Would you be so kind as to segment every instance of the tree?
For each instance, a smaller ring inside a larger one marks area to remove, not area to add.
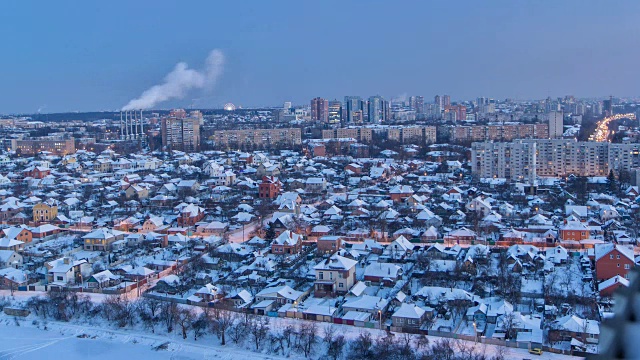
[[[211,324],[213,332],[219,337],[221,341],[221,345],[226,345],[226,335],[228,331],[233,324],[235,320],[235,318],[232,312],[224,310],[218,308],[214,308],[213,313],[213,320]]]
[[[242,317],[234,316],[232,325],[229,329],[229,336],[232,342],[236,344],[241,343],[245,338],[247,330],[249,325],[246,318]]]
[[[373,346],[373,341],[369,332],[363,332],[352,342],[346,357],[349,360],[366,360],[378,357],[374,353],[372,348]]]
[[[262,343],[269,333],[269,318],[262,316],[254,316],[250,319],[249,332],[250,337],[253,341],[256,351],[259,350]]]
[[[301,350],[306,358],[308,357],[317,341],[316,337],[317,335],[317,328],[316,323],[312,322],[304,322],[300,324],[298,331],[298,335],[297,348]]]
[[[509,340],[515,338],[517,334],[517,329],[520,323],[516,316],[514,312],[507,312],[502,317],[502,321],[503,327],[505,331],[505,339]]]
[[[173,331],[173,327],[175,323],[178,311],[179,310],[177,304],[173,302],[165,302],[162,306],[160,314],[160,320],[165,326],[168,333],[170,333]]]
[[[198,337],[202,336],[206,331],[209,326],[210,320],[207,314],[208,313],[203,312],[198,316],[193,319],[191,324],[190,326],[193,331],[194,335],[194,340],[197,341]]]
[[[426,358],[431,358],[441,360],[453,360],[456,354],[451,340],[447,338],[444,338],[439,340],[435,341],[430,350],[430,355]]]
[[[607,177],[607,187],[608,191],[612,194],[617,192],[618,191],[618,187],[616,177],[613,171],[613,169],[611,169]]]
[[[332,338],[328,344],[327,351],[327,356],[333,360],[337,360],[342,354],[344,348],[346,344],[346,338],[341,334]]]
[[[266,231],[265,236],[265,240],[271,241],[271,240],[275,239],[276,234],[275,231],[275,230],[272,225],[268,225]]]
[[[195,314],[192,309],[178,309],[176,319],[177,324],[179,325],[182,332],[183,339],[187,339],[188,331],[193,323],[194,322]]]
[[[159,321],[159,314],[162,303],[155,299],[147,298],[143,298],[137,302],[137,307],[139,316],[145,327],[149,329],[154,333],[155,331],[155,326]]]

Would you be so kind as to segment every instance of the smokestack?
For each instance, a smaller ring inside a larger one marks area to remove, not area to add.
[[[137,122],[138,124],[137,114],[135,110],[133,110],[133,118],[134,120],[132,124],[133,126],[133,134],[134,134],[133,138],[136,139],[137,139],[138,135],[138,127]]]
[[[140,134],[141,138],[144,136],[143,121],[142,111],[144,110],[140,109]]]
[[[133,116],[131,113],[129,116],[129,129],[129,139],[132,139],[133,137]]]
[[[120,138],[122,139],[124,135],[123,121],[122,112],[121,110],[120,113],[120,130],[121,134]]]

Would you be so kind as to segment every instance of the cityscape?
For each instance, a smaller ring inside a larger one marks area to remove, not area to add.
[[[307,46],[334,50],[342,46],[316,38],[323,31],[301,24],[314,7],[323,14],[328,4],[272,12],[274,5],[256,4],[254,9],[222,4],[215,23],[202,23],[201,13],[172,31],[180,37],[165,53],[140,52],[143,62],[120,39],[150,40],[171,35],[166,28],[150,33],[152,13],[183,18],[183,8],[158,4],[137,24],[137,16],[122,15],[128,30],[78,22],[97,41],[84,47],[89,56],[102,47],[127,54],[89,70],[81,59],[61,63],[51,52],[51,78],[38,77],[42,87],[13,85],[13,73],[38,72],[45,58],[21,64],[18,55],[0,61],[0,153],[0,359],[107,359],[136,356],[140,359],[395,359],[401,360],[636,359],[640,250],[640,96],[632,95],[635,64],[596,85],[584,85],[584,71],[568,43],[563,56],[581,71],[569,72],[576,86],[567,87],[541,72],[521,71],[531,78],[530,93],[523,79],[509,78],[512,57],[490,72],[493,92],[453,65],[427,69],[415,67],[389,39],[418,41],[420,33],[396,33],[413,27],[396,17],[395,4],[387,11],[361,10],[398,26],[389,36],[360,18],[343,24],[341,14],[331,21],[346,34],[368,28],[387,48],[369,59],[394,65],[371,73],[365,60],[348,69],[355,85],[360,70],[377,79],[375,87],[364,81],[353,87],[338,80],[347,74],[316,65],[352,64],[347,52],[321,59],[295,55]],[[552,30],[533,31],[535,21],[544,22],[576,9],[566,4],[525,14],[532,4],[500,6],[490,0],[483,11],[466,2],[459,19],[470,17],[477,29],[461,25],[462,33],[438,34],[442,54],[449,50],[444,39],[498,31],[481,16],[521,19],[523,28],[498,36],[556,39]],[[567,20],[583,32],[591,31],[581,21],[623,12],[638,14],[640,8],[632,3],[605,8],[585,0],[584,8]],[[267,62],[279,79],[259,78],[242,67]],[[294,38],[316,36],[311,43],[265,43],[282,31]],[[17,44],[40,29],[13,32],[8,47],[17,54],[26,50]],[[97,21],[115,10],[83,4],[81,11]],[[584,60],[584,64],[615,64],[617,53],[603,53]],[[247,33],[206,33],[197,30],[241,26]],[[611,24],[615,38],[632,39],[632,29]],[[64,39],[86,36],[61,26],[54,29]],[[544,45],[508,43],[513,53]],[[431,23],[416,22],[416,31],[432,35]],[[59,51],[70,54],[83,47],[70,42]],[[216,49],[200,41],[208,35],[222,45]],[[26,7],[5,4],[9,13],[22,14]],[[67,5],[49,10],[68,19]],[[291,68],[291,78],[281,76],[280,62]],[[467,52],[469,63],[490,55]],[[279,21],[283,17],[296,24],[299,34]],[[413,4],[423,14],[437,5]],[[417,79],[427,70],[435,83]],[[446,82],[438,82],[438,72],[447,72]],[[57,71],[70,77],[59,84]],[[72,86],[79,72],[85,82]],[[549,84],[538,86],[537,73]]]

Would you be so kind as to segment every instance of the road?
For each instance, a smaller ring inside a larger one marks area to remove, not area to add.
[[[604,142],[609,140],[609,136],[610,132],[609,127],[611,121],[627,118],[635,120],[635,114],[631,113],[626,114],[618,114],[611,116],[606,117],[598,121],[595,131],[589,138],[590,141]]]
[[[242,227],[233,231],[229,232],[229,242],[234,243],[242,243],[250,239],[250,234],[258,229],[260,225],[260,220],[256,220],[244,226],[244,234]]]

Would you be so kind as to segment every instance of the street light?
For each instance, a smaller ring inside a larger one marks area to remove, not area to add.
[[[474,342],[477,343],[477,326],[475,321],[473,322],[474,332]]]
[[[378,311],[379,317],[379,328],[382,329],[382,317],[381,310]]]

